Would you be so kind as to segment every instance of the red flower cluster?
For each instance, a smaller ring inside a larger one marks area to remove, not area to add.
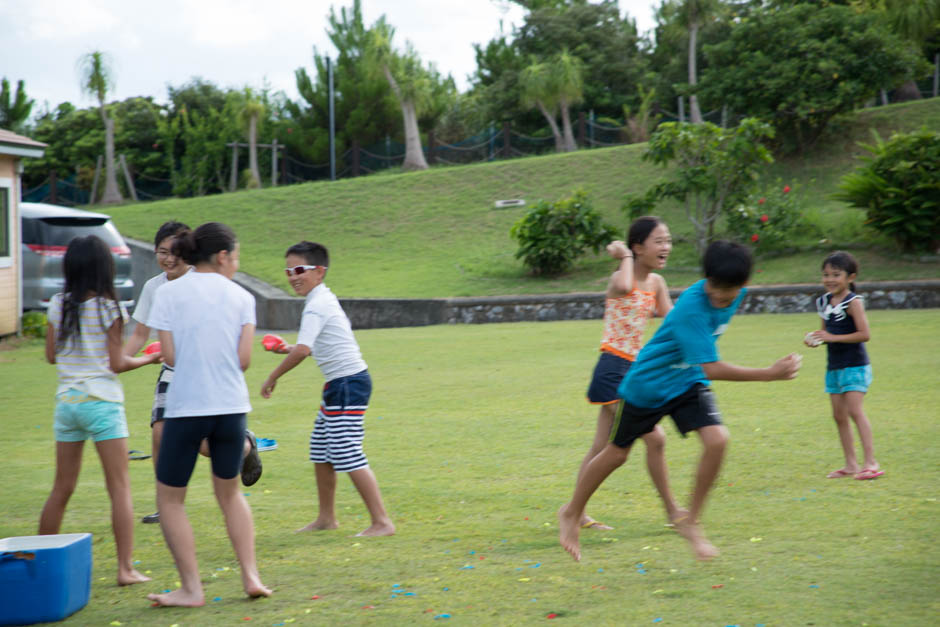
[[[758,204],[761,205],[765,204],[766,200],[767,199],[763,197],[758,200]]]
[[[792,190],[791,189],[789,185],[785,185],[783,189],[783,193],[788,193]]]
[[[762,214],[760,218],[761,223],[765,223],[769,221],[769,216],[766,214]]]
[[[752,242],[757,242],[759,239],[759,235],[756,233],[754,233],[750,238]]]

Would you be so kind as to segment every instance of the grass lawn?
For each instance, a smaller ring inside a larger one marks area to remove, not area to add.
[[[187,501],[206,589],[207,607],[194,610],[150,608],[144,594],[175,587],[176,572],[157,525],[137,525],[135,557],[154,582],[122,589],[115,585],[114,547],[101,469],[91,446],[62,531],[94,533],[94,578],[90,604],[65,623],[73,625],[256,625],[421,624],[512,625],[544,622],[549,613],[570,624],[773,625],[923,625],[935,623],[940,607],[937,579],[938,389],[940,318],[937,311],[869,311],[875,381],[865,407],[874,424],[877,458],[888,473],[878,481],[826,480],[825,474],[843,463],[822,382],[826,354],[801,346],[802,335],[819,324],[814,314],[739,316],[721,341],[723,359],[760,367],[795,349],[804,354],[804,370],[796,381],[771,383],[715,383],[716,393],[733,440],[703,521],[722,556],[709,564],[696,563],[684,541],[668,528],[639,451],[599,489],[588,510],[616,530],[583,532],[583,562],[575,563],[558,547],[555,511],[570,496],[577,467],[592,438],[595,411],[583,401],[601,331],[600,321],[428,327],[357,332],[376,385],[367,420],[366,449],[399,533],[392,538],[350,538],[369,523],[363,505],[348,480],[341,480],[338,495],[341,530],[300,535],[291,532],[315,517],[315,477],[305,454],[321,381],[312,363],[282,377],[273,399],[263,401],[256,390],[278,359],[257,349],[247,376],[255,408],[248,421],[259,436],[278,439],[279,449],[263,453],[264,477],[246,493],[255,515],[260,574],[276,593],[269,599],[246,601],[211,490],[206,460],[199,461]],[[52,415],[55,374],[35,340],[0,350],[0,449],[6,462],[0,492],[0,537],[33,534],[54,474]],[[149,449],[148,419],[155,369],[123,374],[133,449]],[[681,439],[669,423],[667,453],[676,495],[685,496],[700,447],[693,437]],[[139,517],[155,509],[150,460],[130,462],[135,511]]]
[[[556,200],[583,186],[594,205],[610,223],[625,230],[629,222],[620,209],[627,194],[640,194],[663,176],[663,170],[641,159],[645,144],[633,145],[405,173],[387,172],[367,177],[107,208],[124,235],[150,242],[161,222],[178,218],[194,227],[212,219],[232,225],[242,244],[242,271],[287,290],[283,272],[284,250],[301,239],[323,242],[331,251],[330,285],[344,298],[416,298],[602,291],[613,264],[606,255],[584,257],[568,274],[551,280],[530,277],[514,255],[518,245],[509,237],[510,226],[526,212],[525,208],[495,209],[493,203],[498,199]],[[878,128],[886,138],[892,129],[940,128],[940,98],[868,110],[843,118],[812,154],[781,160],[767,170],[767,181],[782,180],[805,196],[805,208],[816,229],[797,243],[805,248],[825,238],[818,250],[760,260],[762,272],[753,278],[756,284],[815,282],[824,253],[847,245],[862,256],[862,281],[940,277],[940,262],[905,258],[864,225],[865,213],[830,198],[841,176],[859,166],[857,141],[871,142],[870,128]],[[673,287],[688,286],[699,278],[698,261],[691,239],[692,228],[682,207],[667,203],[656,209],[669,225],[677,241],[667,278]]]

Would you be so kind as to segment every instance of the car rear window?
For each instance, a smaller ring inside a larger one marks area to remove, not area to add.
[[[23,232],[22,236],[24,244],[52,247],[66,247],[73,238],[81,236],[95,235],[101,238],[107,245],[113,249],[125,247],[125,243],[113,225],[108,219],[98,218],[63,218],[23,219],[22,224]]]

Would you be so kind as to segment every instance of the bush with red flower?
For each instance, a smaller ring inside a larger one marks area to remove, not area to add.
[[[811,227],[803,216],[803,197],[791,185],[778,181],[768,188],[761,189],[747,197],[745,202],[727,212],[725,216],[725,224],[727,235],[734,240],[749,244],[757,253],[765,253],[781,251],[796,246],[796,241],[807,234]]]

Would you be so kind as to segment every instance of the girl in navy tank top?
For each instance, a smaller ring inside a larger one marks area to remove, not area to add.
[[[874,456],[871,424],[863,409],[863,399],[872,379],[871,367],[864,343],[870,339],[869,327],[862,300],[855,292],[854,280],[858,271],[858,262],[847,252],[833,252],[822,262],[823,284],[828,292],[816,300],[817,310],[822,320],[821,330],[808,333],[804,341],[807,346],[815,347],[825,343],[827,347],[827,372],[825,382],[826,392],[830,394],[833,416],[836,423],[845,459],[845,466],[829,473],[828,478],[854,477],[860,480],[874,479],[884,474]],[[864,452],[863,464],[859,465],[856,457],[850,420],[855,423]]]

